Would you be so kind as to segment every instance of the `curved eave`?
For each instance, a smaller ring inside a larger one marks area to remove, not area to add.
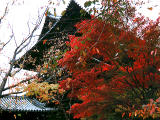
[[[56,109],[58,108],[53,108],[45,107],[46,104],[44,103],[42,103],[35,99],[31,99],[27,97],[18,96],[20,97],[12,96],[7,96],[0,99],[0,109],[3,111],[19,112],[50,112],[58,110]]]
[[[6,109],[0,108],[2,111],[15,112],[50,112],[57,111],[57,109],[52,108],[54,109],[46,109],[36,110],[32,110],[18,109]]]

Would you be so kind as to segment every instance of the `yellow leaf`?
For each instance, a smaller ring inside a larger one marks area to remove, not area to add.
[[[152,7],[150,7],[146,9],[150,10],[154,10],[153,9]]]
[[[56,8],[54,8],[54,16],[56,17],[57,16],[56,12]]]
[[[137,116],[137,109],[135,112],[135,116]]]
[[[96,48],[97,53],[100,53],[98,48]]]
[[[22,64],[20,64],[20,68],[23,68],[24,65]]]
[[[20,88],[15,88],[16,91],[20,91]]]
[[[14,114],[14,118],[16,119],[16,114]]]
[[[116,3],[117,1],[118,0],[113,0],[113,3]]]
[[[60,70],[58,73],[59,77],[60,76],[62,75],[62,71]]]
[[[84,57],[87,55],[85,51],[82,52]]]
[[[63,10],[61,14],[63,17],[66,12],[66,10],[65,10],[64,11]]]
[[[85,67],[86,66],[86,62],[84,62],[86,61],[82,62],[82,66]]]

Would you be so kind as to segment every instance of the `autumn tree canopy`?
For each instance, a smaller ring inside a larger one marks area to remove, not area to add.
[[[79,118],[88,117],[93,115],[97,115],[102,117],[106,117],[106,113],[111,112],[117,109],[121,109],[120,111],[132,113],[135,110],[140,108],[143,104],[147,104],[149,99],[158,99],[160,77],[159,72],[160,67],[159,60],[159,37],[160,33],[158,29],[156,29],[158,26],[158,21],[151,25],[150,23],[147,27],[138,29],[128,29],[127,31],[122,28],[118,28],[118,26],[114,26],[102,20],[96,19],[89,21],[90,20],[83,21],[75,26],[80,30],[78,32],[84,34],[80,37],[70,36],[70,42],[66,43],[72,48],[65,53],[63,58],[59,62],[60,64],[72,73],[72,77],[67,79],[60,82],[61,87],[66,90],[71,90],[69,97],[75,97],[81,100],[83,103],[77,103],[72,106],[71,110],[75,117],[75,118]],[[141,31],[141,36],[137,35],[140,33],[137,31]],[[136,21],[137,23],[140,21]]]
[[[117,119],[115,118],[125,119],[130,118],[135,119],[141,118],[145,119],[150,117],[155,118],[159,117],[160,108],[159,104],[160,94],[160,61],[159,63],[160,55],[160,40],[160,26],[159,28],[160,17],[154,22],[144,18],[143,16],[137,17],[135,15],[135,8],[128,2],[124,0],[104,0],[102,3],[102,7],[99,11],[94,7],[89,10],[94,14],[91,20],[84,20],[76,24],[77,32],[80,36],[73,35],[69,35],[69,42],[65,42],[68,48],[61,57],[55,60],[56,61],[56,65],[49,62],[46,66],[45,70],[50,71],[53,66],[56,71],[58,76],[63,78],[63,74],[59,73],[60,68],[65,70],[65,74],[69,74],[67,78],[59,82],[59,90],[64,92],[60,94],[67,93],[70,100],[69,102],[73,100],[78,100],[73,103],[70,108],[66,113],[73,114],[74,118],[87,118],[104,120],[105,119]],[[98,1],[89,1],[85,3],[86,7]],[[43,100],[44,96],[39,96]],[[50,96],[45,96],[50,98]]]
[[[155,117],[159,111],[159,106],[153,108],[152,112],[148,112],[141,110],[143,105],[147,105],[149,102],[149,100],[155,100],[159,98],[160,68],[159,38],[160,34],[159,27],[160,18],[155,22],[150,22],[142,17],[136,17],[132,16],[128,23],[117,13],[118,17],[116,19],[120,21],[114,23],[114,24],[106,19],[100,19],[94,18],[91,20],[86,20],[81,22],[76,25],[77,32],[83,35],[78,37],[74,35],[69,36],[70,42],[65,43],[70,47],[70,50],[65,53],[59,63],[63,67],[72,74],[72,76],[60,82],[60,87],[67,91],[70,91],[68,97],[78,99],[82,102],[73,104],[68,112],[72,112],[75,118],[82,118],[93,117],[101,119],[105,119],[115,115],[115,114],[119,115],[123,118],[128,117],[141,117],[146,118],[151,116]]]

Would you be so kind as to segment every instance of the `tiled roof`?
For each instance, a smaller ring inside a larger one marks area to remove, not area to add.
[[[0,109],[6,111],[19,111],[23,112],[21,111],[30,112],[45,112],[50,111],[54,111],[57,109],[45,107],[45,104],[40,102],[39,101],[35,99],[31,99],[27,97],[17,96],[19,97],[15,96],[8,96],[6,97],[0,98]]]

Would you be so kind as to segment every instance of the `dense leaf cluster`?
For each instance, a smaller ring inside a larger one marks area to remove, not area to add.
[[[83,35],[79,37],[73,36],[75,35],[69,36],[71,42],[67,43],[71,49],[65,53],[63,58],[59,62],[59,64],[66,68],[72,73],[72,77],[66,79],[60,82],[60,86],[65,90],[70,90],[69,98],[77,98],[83,102],[74,104],[71,108],[71,112],[74,114],[74,118],[82,118],[86,117],[97,116],[97,118],[105,119],[114,113],[120,113],[124,117],[135,117],[135,111],[141,109],[142,105],[147,104],[151,98],[156,99],[159,97],[158,94],[160,81],[160,65],[159,61],[160,57],[159,49],[159,40],[160,32],[157,28],[159,23],[159,19],[154,23],[141,27],[124,29],[120,24],[115,26],[102,20],[96,19],[91,20],[86,20],[79,23],[76,26],[79,31],[77,31]],[[135,24],[142,22],[137,20]],[[141,36],[139,36],[139,31],[141,31]],[[152,117],[152,114],[148,115]]]

